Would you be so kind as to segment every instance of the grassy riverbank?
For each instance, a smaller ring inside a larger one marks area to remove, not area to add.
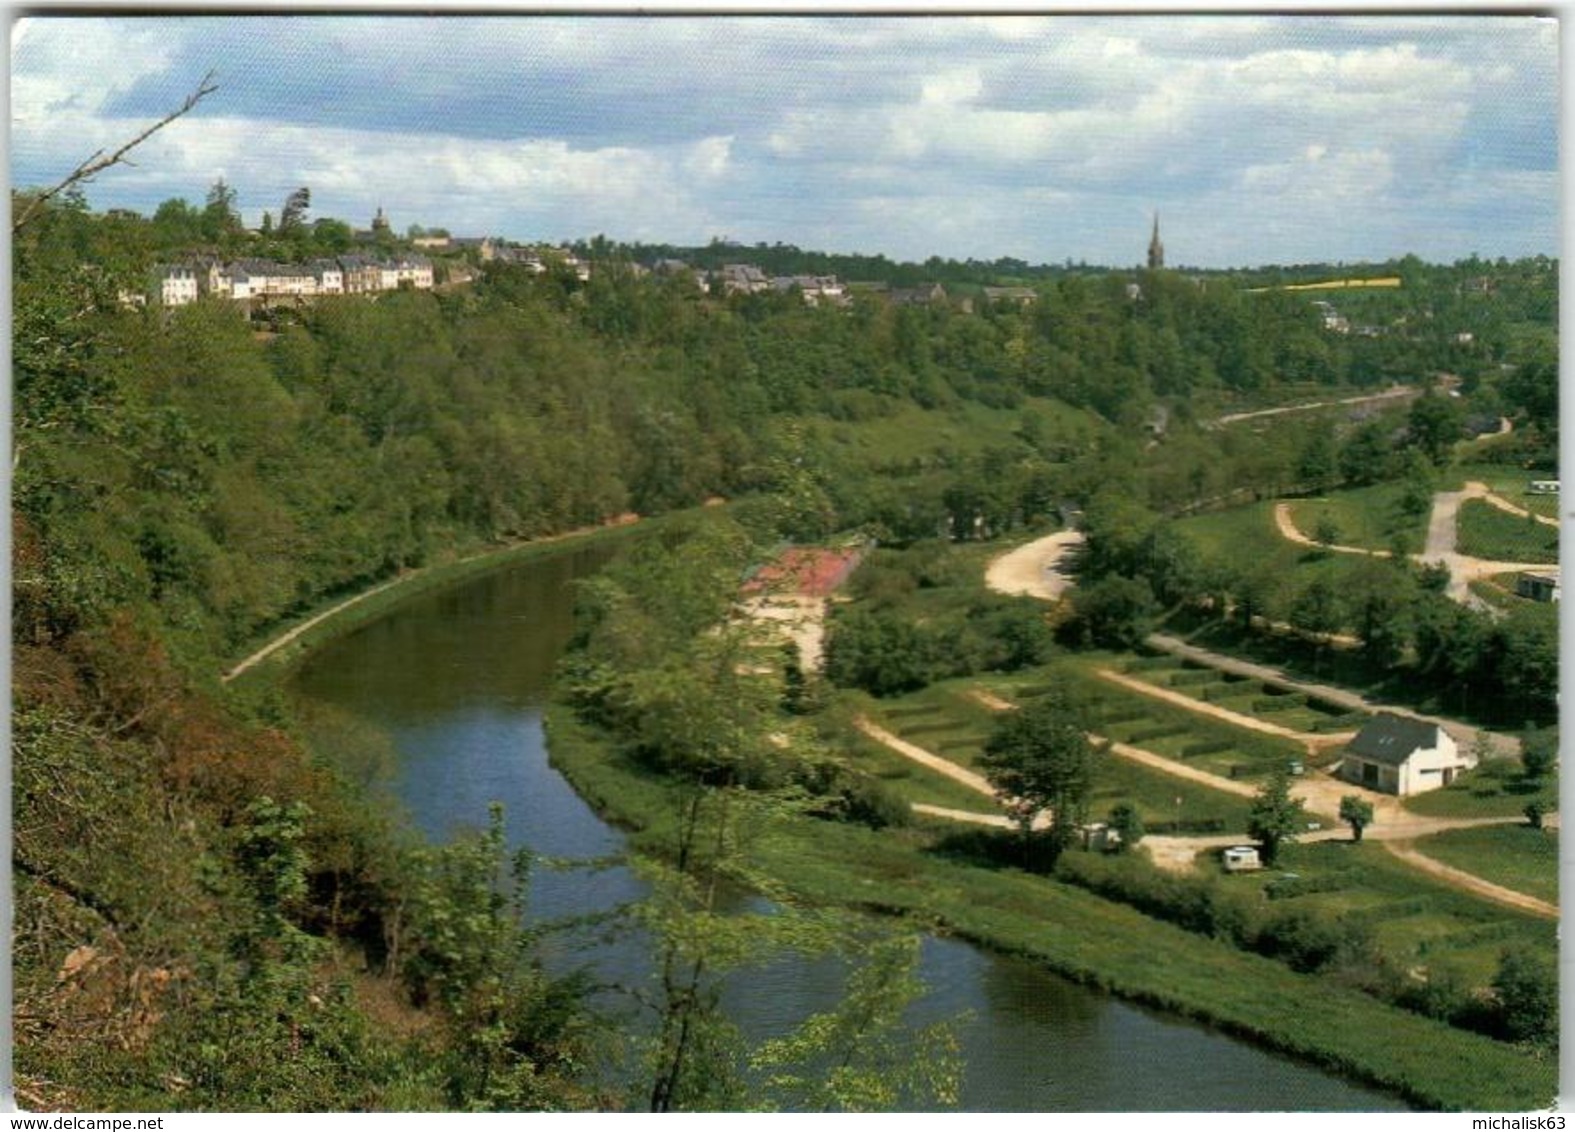
[[[1309,1058],[1332,1071],[1393,1089],[1420,1106],[1453,1110],[1533,1109],[1550,1105],[1556,1090],[1556,1062],[1392,1008],[1358,992],[1184,931],[1045,877],[966,864],[942,855],[942,838],[925,826],[886,832],[810,819],[786,820],[757,843],[758,864],[808,902],[851,906],[894,914],[1000,951],[1023,956],[1088,985],[1216,1025],[1278,1050]],[[660,853],[673,824],[670,788],[665,781],[618,758],[598,733],[577,723],[567,709],[554,706],[548,714],[552,761],[603,815],[630,830],[634,849]]]
[[[694,512],[685,510],[642,520],[638,522],[578,530],[486,550],[412,571],[371,586],[358,595],[338,596],[288,621],[272,625],[248,643],[241,656],[248,658],[295,631],[299,634],[234,676],[235,685],[249,689],[266,687],[301,658],[328,641],[379,618],[395,606],[418,595],[451,586],[486,573],[548,555],[612,544],[652,533]]]

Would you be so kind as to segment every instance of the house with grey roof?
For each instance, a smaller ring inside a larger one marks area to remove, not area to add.
[[[1477,765],[1475,755],[1460,751],[1454,738],[1437,723],[1380,711],[1355,736],[1345,750],[1340,775],[1350,782],[1402,797],[1448,786],[1458,774]]]

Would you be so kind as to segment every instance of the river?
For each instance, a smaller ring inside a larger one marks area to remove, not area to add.
[[[509,841],[554,858],[602,858],[618,854],[623,842],[548,764],[540,707],[554,666],[572,631],[570,584],[604,564],[611,550],[591,547],[543,557],[404,603],[383,617],[327,644],[301,664],[290,686],[304,717],[387,751],[389,789],[418,828],[433,839],[485,824],[490,801],[504,803]],[[1402,1101],[1197,1024],[1094,992],[1021,960],[998,956],[954,940],[930,936],[923,941],[920,973],[931,991],[915,1010],[915,1024],[961,1015],[958,1032],[965,1067],[960,1104],[969,1111],[1099,1111],[1404,1110]],[[730,1010],[751,1038],[782,1032],[798,1018],[836,1002],[843,973],[834,960],[779,961],[749,972],[726,996]],[[532,915],[557,918],[598,910],[641,896],[640,883],[626,868],[614,867],[593,872],[537,870],[531,889]],[[588,951],[583,940],[562,940],[547,962],[557,967],[593,954],[602,977],[628,983],[643,980],[650,961],[645,942],[632,934]],[[369,787],[380,780],[369,755],[359,764]]]

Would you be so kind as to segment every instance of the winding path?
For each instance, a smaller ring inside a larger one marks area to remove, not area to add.
[[[1312,402],[1260,410],[1226,414],[1215,421],[1215,425],[1224,425],[1242,421],[1347,405],[1359,405],[1414,397],[1420,394],[1421,390],[1410,386],[1398,386],[1380,393],[1360,395],[1342,399]]]
[[[1461,491],[1437,493],[1434,498],[1425,547],[1422,553],[1409,556],[1422,565],[1443,565],[1449,572],[1450,580],[1445,592],[1453,601],[1495,615],[1498,610],[1471,592],[1469,583],[1504,573],[1545,571],[1553,567],[1546,563],[1523,563],[1488,560],[1462,554],[1457,551],[1459,508],[1467,500],[1478,499],[1506,512],[1523,517],[1530,516],[1540,523],[1558,528],[1558,521],[1528,511],[1492,492],[1486,484],[1472,480]],[[1277,529],[1282,537],[1296,544],[1344,554],[1384,558],[1392,557],[1389,551],[1337,544],[1323,544],[1308,536],[1296,526],[1289,501],[1276,503],[1274,514]]]
[[[422,572],[413,571],[396,577],[357,594],[331,607],[276,638],[245,658],[221,675],[221,682],[227,684],[278,650],[286,646],[314,627],[353,606],[375,595],[402,583]]]

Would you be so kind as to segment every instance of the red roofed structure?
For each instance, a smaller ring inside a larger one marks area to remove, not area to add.
[[[776,559],[763,565],[744,585],[745,594],[754,594],[768,591],[789,592],[808,597],[826,597],[845,581],[862,559],[864,551],[861,547],[836,549],[805,547],[791,547],[782,552]]]

